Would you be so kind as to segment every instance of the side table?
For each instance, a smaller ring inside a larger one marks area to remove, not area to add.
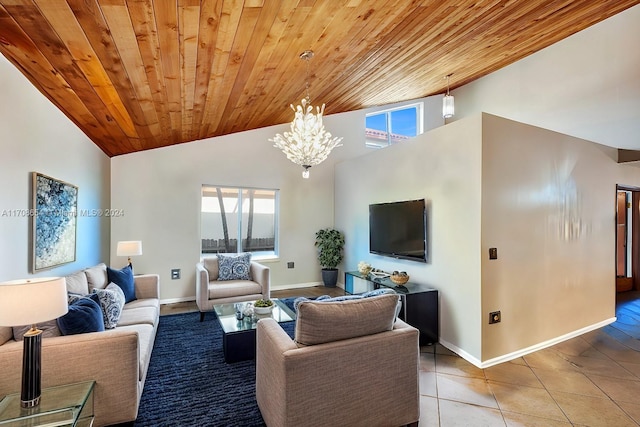
[[[93,425],[94,413],[93,400],[94,380],[66,385],[46,388],[42,389],[40,404],[32,408],[20,408],[20,393],[8,395],[0,401],[0,427],[47,426],[53,427],[58,426],[89,427]]]

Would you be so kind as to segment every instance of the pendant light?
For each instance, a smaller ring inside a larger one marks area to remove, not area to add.
[[[454,98],[450,93],[449,88],[449,81],[452,73],[444,77],[447,79],[447,90],[446,94],[443,98],[443,118],[447,119],[453,117],[455,113]]]

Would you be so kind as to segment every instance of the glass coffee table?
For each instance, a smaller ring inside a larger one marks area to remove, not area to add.
[[[217,316],[218,321],[222,328],[223,332],[223,349],[225,360],[228,363],[254,359],[256,351],[256,332],[255,332],[257,321],[262,318],[272,318],[279,323],[289,322],[294,321],[296,317],[295,313],[286,304],[280,300],[271,298],[275,305],[270,314],[266,314],[246,316],[242,319],[238,319],[236,315],[236,309],[243,310],[245,306],[249,303],[253,304],[255,301],[214,305],[214,310]]]

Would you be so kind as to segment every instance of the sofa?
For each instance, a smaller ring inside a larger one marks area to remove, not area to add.
[[[154,274],[134,275],[135,300],[125,304],[115,327],[104,331],[62,335],[54,330],[55,320],[44,325],[37,325],[43,330],[41,371],[43,388],[89,380],[95,381],[94,396],[94,426],[101,426],[132,422],[136,419],[153,347],[159,320],[159,276]],[[0,327],[0,364],[3,368],[3,373],[0,377],[0,397],[20,391],[23,342],[14,338],[20,328]],[[106,264],[101,264],[66,276],[67,289],[70,294],[89,295],[96,289],[105,289],[109,284]]]
[[[268,267],[251,260],[249,254],[218,254],[217,256],[203,258],[196,266],[196,303],[200,313],[200,321],[204,320],[205,313],[212,311],[214,305],[270,298],[270,272]],[[246,267],[234,269],[225,277],[221,277],[219,259],[229,259],[233,261],[240,258]]]
[[[388,426],[417,425],[419,420],[419,331],[397,318],[398,296],[394,294],[383,294],[367,298],[295,302],[297,317],[293,340],[272,318],[260,319],[257,324],[256,341],[256,400],[267,427],[303,426],[307,427],[340,425],[349,426]]]

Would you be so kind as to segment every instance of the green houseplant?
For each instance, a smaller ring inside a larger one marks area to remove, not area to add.
[[[337,266],[343,260],[343,250],[345,242],[344,235],[339,231],[331,228],[328,228],[317,231],[315,245],[318,249],[319,262],[322,268],[322,276],[324,285],[328,287],[335,287],[337,282],[338,272]]]

